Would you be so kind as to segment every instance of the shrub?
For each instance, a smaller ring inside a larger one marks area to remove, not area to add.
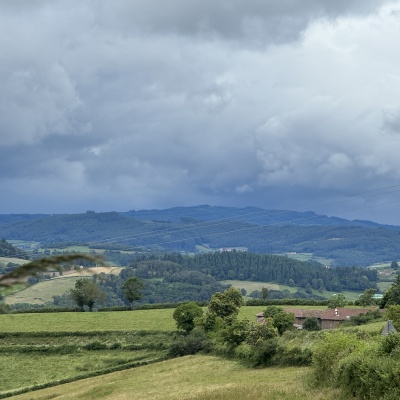
[[[283,346],[278,346],[274,357],[272,361],[274,365],[287,366],[307,366],[311,364],[312,360],[312,353],[310,349],[302,349],[298,346],[290,348]]]
[[[107,349],[107,345],[98,341],[94,341],[89,343],[82,347],[85,349],[88,350],[103,350]]]
[[[303,329],[310,331],[317,331],[321,330],[321,327],[316,317],[306,317],[302,325]]]
[[[263,340],[263,341],[271,339],[278,336],[278,330],[274,327],[272,323],[272,319],[268,319],[265,323],[253,323],[249,326],[248,331],[246,342],[251,345],[255,345],[259,341]]]
[[[395,358],[388,356],[377,357],[377,351],[366,349],[354,353],[348,356],[338,364],[337,373],[337,380],[344,390],[348,393],[363,399],[396,399],[400,398],[400,366]]]
[[[207,335],[203,332],[199,331],[195,331],[190,334],[186,336],[180,336],[171,346],[168,353],[169,357],[179,357],[181,356],[195,354],[201,351],[204,352],[211,352],[211,342]]]
[[[6,314],[10,312],[10,306],[4,303],[0,303],[0,314]]]
[[[254,367],[265,366],[269,366],[273,364],[273,359],[276,354],[278,346],[278,342],[276,338],[264,341],[259,341],[253,348],[253,355],[251,359],[251,366]]]
[[[400,333],[392,333],[383,338],[383,339],[380,345],[380,349],[383,354],[388,354],[397,353],[397,355],[400,351]]]
[[[313,352],[312,361],[314,366],[313,373],[315,381],[320,384],[325,384],[332,385],[336,382],[335,370],[339,361],[353,352],[357,349],[366,346],[365,342],[359,340],[356,335],[337,331],[333,332],[326,332],[316,344],[313,348]]]

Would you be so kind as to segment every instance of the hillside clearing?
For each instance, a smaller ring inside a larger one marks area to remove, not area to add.
[[[7,264],[9,263],[13,263],[18,265],[22,265],[29,262],[29,260],[25,260],[20,258],[12,257],[0,257],[0,263]]]
[[[96,274],[104,273],[118,275],[122,269],[122,267],[117,267],[103,266],[101,267],[87,268],[80,270],[70,270],[64,271],[62,276],[56,276],[52,279],[39,282],[33,285],[18,291],[6,297],[5,302],[9,304],[27,303],[32,304],[40,304],[53,303],[53,296],[60,296],[70,289],[74,287],[76,280],[83,277],[90,277]]]

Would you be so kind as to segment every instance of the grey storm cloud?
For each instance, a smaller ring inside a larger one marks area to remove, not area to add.
[[[253,1],[235,0],[179,0],[115,1],[3,0],[0,4],[0,77],[2,84],[0,95],[0,181],[5,192],[3,212],[55,212],[163,207],[204,203],[241,206],[254,205],[277,207],[288,198],[313,199],[328,194],[345,194],[395,184],[399,178],[400,118],[399,85],[400,40],[392,40],[399,35],[400,1],[354,0]]]
[[[149,0],[145,2],[124,0],[116,4],[104,3],[106,14],[110,20],[121,24],[126,30],[133,26],[149,32],[164,33],[172,33],[191,36],[201,36],[207,38],[215,36],[230,40],[246,39],[260,43],[277,43],[295,40],[307,27],[310,22],[316,18],[335,18],[342,15],[363,14],[373,11],[386,2],[378,0],[361,1],[353,0],[340,0],[336,1],[322,0],[304,0],[300,1],[286,0],[279,1],[269,0],[255,0],[246,2],[242,0],[223,0],[216,2],[212,0],[171,0],[165,5],[158,0]]]

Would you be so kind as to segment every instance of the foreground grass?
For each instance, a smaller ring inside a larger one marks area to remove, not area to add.
[[[150,400],[158,399],[173,400],[187,399],[198,400],[224,399],[235,400],[254,400],[258,399],[279,400],[291,399],[305,400],[309,399],[320,400],[340,400],[340,395],[338,391],[330,389],[329,391],[309,389],[307,382],[308,368],[282,368],[248,369],[235,362],[211,356],[196,356],[184,357],[124,371],[109,374],[94,378],[87,379],[10,398],[14,400],[75,399]]]
[[[151,331],[132,332],[128,331],[104,331],[102,332],[82,332],[70,333],[50,332],[0,333],[0,394],[11,391],[67,379],[73,379],[97,372],[103,373],[111,368],[126,369],[131,367],[132,363],[143,362],[150,362],[164,358],[175,336],[175,332]]]
[[[159,358],[160,354],[156,351],[146,351],[105,350],[103,351],[81,351],[70,354],[60,354],[46,355],[34,353],[28,354],[0,354],[0,360],[1,364],[0,369],[0,393],[5,392],[67,378],[74,377],[78,375],[106,369],[112,367],[125,364],[129,362],[148,360]]]

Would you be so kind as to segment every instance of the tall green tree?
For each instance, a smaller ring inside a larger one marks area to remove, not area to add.
[[[390,264],[390,268],[395,269],[393,270],[398,270],[399,268],[398,262],[396,261],[392,261],[391,266]]]
[[[239,309],[244,303],[242,295],[240,291],[234,287],[230,287],[230,288],[223,292],[217,292],[212,296],[208,306],[208,311],[212,314],[223,319],[232,318],[236,317],[239,311]]]
[[[280,307],[272,306],[268,306],[264,311],[264,316],[267,320],[271,321],[273,326],[277,329],[278,333],[281,335],[288,330],[294,330],[294,324],[295,318],[293,313],[287,313]]]
[[[328,302],[328,308],[334,308],[343,307],[345,306],[347,302],[345,296],[342,294],[333,294]]]
[[[144,288],[144,284],[143,281],[134,276],[129,278],[124,282],[124,283],[122,287],[122,291],[126,299],[131,303],[131,307],[133,307],[133,303],[141,298],[142,294],[142,289]]]
[[[396,329],[400,330],[400,305],[389,305],[385,313],[385,318],[392,321],[392,322]]]
[[[372,289],[368,289],[364,290],[364,293],[359,297],[358,301],[359,305],[364,306],[368,306],[376,304],[376,302],[374,298],[373,297],[376,292],[376,289],[370,288]]]
[[[178,329],[183,330],[189,333],[194,329],[195,325],[195,319],[203,316],[203,311],[201,307],[194,302],[188,302],[180,305],[174,310],[173,317],[176,322]]]
[[[380,308],[384,308],[391,305],[400,305],[400,275],[398,275],[395,280],[391,287],[385,292],[381,301]]]
[[[104,301],[105,297],[104,292],[100,288],[97,282],[92,279],[85,278],[81,278],[76,281],[74,289],[70,289],[68,293],[71,299],[76,303],[79,308],[83,311],[85,306],[89,307],[89,311],[93,311],[93,307],[96,301],[100,302]]]

